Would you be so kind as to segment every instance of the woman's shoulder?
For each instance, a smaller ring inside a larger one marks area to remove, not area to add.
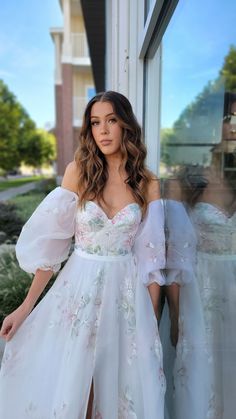
[[[150,179],[147,185],[147,193],[146,198],[148,203],[152,201],[157,200],[161,198],[160,187],[160,181],[157,177],[156,175],[151,172],[150,173]]]
[[[75,193],[78,194],[78,185],[79,173],[79,169],[77,164],[75,160],[73,161],[72,161],[67,165],[62,181],[61,186],[66,189],[70,190]]]

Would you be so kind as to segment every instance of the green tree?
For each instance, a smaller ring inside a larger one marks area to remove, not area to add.
[[[19,146],[19,138],[24,127],[25,122],[29,120],[29,118],[26,112],[19,103],[14,96],[9,90],[2,80],[0,80],[0,166],[5,172],[19,165],[21,159],[18,144]]]
[[[0,168],[7,172],[9,170],[18,166],[22,159],[22,155],[20,145],[24,138],[35,129],[35,124],[30,118],[25,110],[17,100],[13,93],[12,94],[2,80],[0,80]]]
[[[161,161],[167,165],[168,165],[171,163],[170,152],[170,148],[168,147],[170,143],[174,143],[176,140],[176,136],[175,136],[173,128],[164,128],[162,129],[161,130]]]
[[[49,133],[46,131],[41,129],[37,129],[29,135],[24,143],[25,150],[24,148],[22,155],[23,160],[26,165],[30,165],[34,167],[41,167],[42,165],[49,164],[56,159],[56,140],[54,135]]]
[[[236,93],[236,47],[232,45],[230,47],[229,53],[226,55],[222,69],[220,71],[220,76],[224,78],[225,82],[225,90],[234,93]]]
[[[56,157],[56,141],[54,135],[51,134],[44,130],[37,129],[35,124],[26,111],[17,100],[13,93],[12,94],[2,80],[0,80],[0,168],[6,172],[19,166],[23,162],[34,167],[39,167],[45,164],[51,163]]]

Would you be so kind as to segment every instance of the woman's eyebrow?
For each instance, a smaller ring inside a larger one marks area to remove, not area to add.
[[[113,113],[114,112],[110,113],[104,116],[107,117],[112,115],[116,115]],[[91,119],[94,118],[99,118],[99,116],[90,115],[92,116],[90,117]]]

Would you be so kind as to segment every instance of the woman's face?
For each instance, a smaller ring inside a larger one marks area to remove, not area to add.
[[[91,114],[90,118],[93,137],[97,146],[104,155],[107,156],[115,155],[120,156],[120,152],[122,137],[122,128],[118,119],[113,110],[112,104],[108,102],[96,102],[91,109]]]

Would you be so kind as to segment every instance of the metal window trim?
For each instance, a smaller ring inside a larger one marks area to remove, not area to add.
[[[152,59],[154,55],[160,44],[162,38],[177,5],[179,0],[156,0],[153,4],[149,11],[145,24],[143,31],[143,35],[140,42],[139,51],[139,58],[143,59],[147,56]]]

